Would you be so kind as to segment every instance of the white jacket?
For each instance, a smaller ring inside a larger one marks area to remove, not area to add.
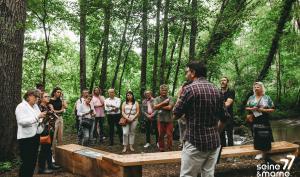
[[[38,132],[38,134],[42,132],[42,128],[40,126],[38,130],[39,120],[38,116],[41,112],[38,106],[35,104],[33,107],[29,105],[29,104],[27,101],[23,100],[16,108],[15,113],[18,127],[17,134],[17,139],[29,138],[35,136]]]

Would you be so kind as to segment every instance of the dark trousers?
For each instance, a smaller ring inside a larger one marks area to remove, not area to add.
[[[123,135],[122,131],[122,127],[119,124],[119,123],[121,116],[120,114],[108,114],[107,116],[109,127],[109,131],[110,145],[113,145],[114,143],[114,134],[115,130],[114,129],[116,125],[117,129],[117,132],[119,136],[120,143],[121,145],[123,141],[122,137]]]
[[[53,137],[54,132],[50,130],[49,129],[47,133],[50,133],[51,139],[51,144],[40,144],[40,151],[38,157],[38,164],[39,170],[45,170],[46,166],[46,162],[47,162],[48,168],[52,168],[53,165],[52,160],[52,151],[51,149],[52,145]],[[45,129],[47,128],[48,129],[47,125],[45,128]]]
[[[95,126],[94,133],[94,137],[98,137],[101,143],[102,140],[103,142],[104,132],[104,121],[105,121],[104,117],[96,117],[95,120]],[[97,129],[99,128],[99,133]]]
[[[79,132],[80,124],[80,120],[78,116],[77,115],[75,119],[76,123],[75,121],[75,127],[77,131],[77,134]]]
[[[153,132],[154,131],[156,142],[157,144],[158,140],[158,131],[157,124],[157,120],[152,120],[152,121],[148,119],[146,120],[145,120],[146,136],[146,142],[149,143],[151,142],[151,135]]]
[[[19,172],[19,177],[32,177],[33,175],[37,159],[39,143],[39,135],[35,135],[34,137],[21,139],[18,140],[20,152],[21,162],[21,164]]]
[[[221,146],[224,147],[229,146],[233,146],[233,125],[232,123],[228,123],[228,125],[227,123],[223,131],[220,135],[221,142]],[[225,133],[227,134],[228,142],[227,144],[226,142],[226,138]]]
[[[46,164],[47,161],[48,168],[52,168],[52,157],[51,144],[41,144],[41,147],[38,159],[38,162],[39,170],[45,170]]]

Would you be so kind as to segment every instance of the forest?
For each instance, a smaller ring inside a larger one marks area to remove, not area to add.
[[[299,117],[300,89],[300,0],[209,0],[93,0],[0,0],[0,111],[0,141],[5,143],[0,144],[1,153],[0,161],[11,159],[16,153],[16,122],[14,112],[16,106],[21,100],[23,93],[30,88],[34,88],[36,83],[43,83],[49,94],[55,86],[61,87],[69,106],[66,118],[72,125],[73,120],[72,113],[75,100],[79,98],[81,89],[88,88],[91,92],[94,86],[100,86],[105,92],[110,88],[115,88],[117,95],[123,99],[127,90],[132,90],[140,101],[146,88],[152,91],[157,96],[160,84],[169,84],[169,95],[176,95],[177,90],[185,81],[185,67],[188,62],[193,60],[204,61],[208,68],[208,80],[220,88],[220,78],[224,76],[228,77],[230,81],[230,87],[236,91],[236,99],[234,107],[237,124],[244,124],[244,106],[247,99],[252,93],[252,85],[254,81],[261,81],[266,85],[267,93],[274,101],[277,108],[273,118]]]

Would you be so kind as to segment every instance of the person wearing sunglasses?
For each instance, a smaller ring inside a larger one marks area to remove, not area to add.
[[[39,107],[42,112],[48,112],[43,120],[44,128],[45,126],[44,130],[41,135],[42,136],[50,135],[51,139],[50,143],[40,143],[41,145],[40,152],[38,158],[38,166],[39,168],[38,173],[41,174],[49,174],[54,172],[52,171],[61,168],[52,162],[52,152],[51,148],[53,136],[53,134],[55,127],[55,122],[58,117],[54,112],[53,109],[52,105],[49,105],[50,97],[47,92],[43,92],[42,91],[41,96],[39,103]],[[46,169],[46,164],[47,162],[48,169]]]

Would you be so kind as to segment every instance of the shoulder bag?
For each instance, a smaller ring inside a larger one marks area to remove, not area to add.
[[[119,122],[119,125],[124,126],[125,126],[129,123],[128,122],[126,118],[122,116]],[[130,117],[131,113],[132,110],[134,105],[133,104],[128,115],[128,119]]]

